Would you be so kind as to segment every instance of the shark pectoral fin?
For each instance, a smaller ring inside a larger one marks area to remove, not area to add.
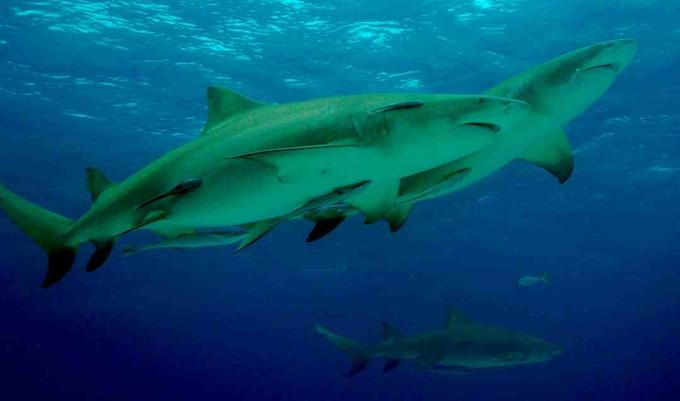
[[[308,235],[305,242],[310,243],[318,240],[327,235],[337,228],[345,219],[345,216],[339,216],[330,218],[322,219],[317,219],[315,224],[313,228]]]
[[[360,147],[354,144],[324,144],[320,145],[315,145],[270,149],[238,155],[229,159],[243,159],[256,161],[275,168],[280,181],[285,182],[289,182],[293,180],[296,174],[322,174],[328,164],[328,160],[333,157],[334,152]],[[338,153],[337,153],[339,158],[345,156]]]
[[[394,205],[395,200],[398,194],[399,186],[399,179],[388,179],[384,181],[372,181],[364,191],[349,199],[346,203],[360,211],[366,217],[365,224],[372,224],[385,217],[389,214]]]
[[[280,219],[273,219],[253,224],[248,227],[248,230],[243,239],[237,248],[233,253],[237,253],[241,251],[254,243],[263,237],[268,233],[280,223]]]
[[[386,359],[382,371],[386,373],[387,372],[391,371],[397,367],[402,361],[401,359],[397,359],[389,358],[391,359]]]
[[[179,195],[183,195],[193,191],[200,187],[202,183],[202,179],[190,179],[180,183],[170,190],[163,193],[157,195],[143,202],[134,208],[137,210],[143,208],[151,204],[166,198]]]
[[[101,241],[92,241],[96,249],[91,256],[86,267],[86,272],[92,272],[104,265],[111,253],[115,242],[115,239],[112,238],[107,240]]]
[[[401,229],[406,222],[409,216],[412,207],[412,203],[406,203],[398,206],[392,209],[387,216],[386,219],[390,227],[391,232],[396,232]]]
[[[222,122],[239,113],[256,108],[266,106],[266,104],[254,101],[229,89],[215,86],[210,86],[207,90],[206,94],[208,106],[208,118],[201,135],[205,135],[209,133]]]
[[[546,170],[558,179],[561,184],[566,182],[572,174],[574,165],[572,151],[566,135],[561,129],[549,135],[543,140],[538,143],[531,146],[520,155],[519,159],[536,165]]]
[[[104,173],[97,169],[93,167],[88,167],[86,170],[86,183],[89,194],[90,193],[92,201],[95,202],[104,191],[116,184],[109,180]]]
[[[445,327],[453,327],[458,324],[463,323],[471,323],[472,321],[470,318],[457,308],[451,305],[448,305],[446,313],[446,322]]]
[[[192,234],[197,233],[195,228],[184,227],[171,225],[161,224],[155,224],[146,228],[155,234],[165,238],[173,238],[181,235]]]

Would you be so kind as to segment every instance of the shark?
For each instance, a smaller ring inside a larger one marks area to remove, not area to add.
[[[422,370],[446,372],[468,373],[474,371],[539,363],[549,361],[563,352],[561,348],[536,337],[502,328],[477,323],[454,306],[448,306],[445,326],[439,329],[412,336],[403,335],[400,331],[387,323],[383,323],[383,341],[376,345],[366,345],[335,333],[318,324],[315,327],[317,332],[339,349],[352,358],[352,365],[346,376],[353,376],[364,370],[373,358],[384,358],[383,372],[389,372],[396,368],[404,361],[412,361]]]
[[[261,238],[283,221],[306,215],[325,216],[345,206],[363,213],[368,221],[374,222],[387,217],[398,195],[401,178],[468,156],[493,143],[512,129],[529,111],[526,102],[510,98],[482,95],[419,94],[374,94],[315,99],[296,103],[268,104],[255,101],[226,88],[210,87],[207,92],[208,116],[204,129],[197,138],[165,154],[121,182],[113,182],[101,171],[92,167],[86,169],[86,183],[92,199],[92,207],[78,219],[71,219],[33,203],[0,184],[0,207],[21,230],[47,253],[47,271],[41,287],[48,287],[60,281],[71,269],[79,246],[89,243],[95,247],[85,269],[90,273],[104,265],[118,239],[131,231],[145,229],[167,238],[189,235],[201,229],[240,227],[247,231],[236,250],[242,250]]]
[[[404,176],[400,181],[398,197],[385,218],[393,232],[398,231],[406,222],[413,206],[417,202],[442,196],[466,188],[496,172],[515,160],[527,162],[540,167],[555,177],[562,184],[566,183],[574,171],[574,161],[569,140],[564,131],[564,127],[605,94],[616,78],[633,61],[637,48],[636,40],[631,39],[618,39],[594,44],[562,55],[541,65],[536,66],[505,81],[486,91],[485,95],[510,97],[526,102],[529,106],[529,112],[508,132],[489,145],[467,156],[409,176]],[[320,219],[314,215],[309,218],[316,224],[307,241],[314,241],[333,231],[348,216],[358,212],[355,210],[346,210]]]

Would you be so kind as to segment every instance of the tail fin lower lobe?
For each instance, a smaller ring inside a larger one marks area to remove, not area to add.
[[[70,271],[75,259],[77,246],[67,244],[64,240],[64,235],[72,224],[72,220],[34,204],[16,194],[0,184],[0,207],[21,230],[48,254],[48,269],[42,285],[43,289],[57,282]]]
[[[358,342],[334,333],[327,329],[317,324],[316,327],[316,331],[324,337],[339,349],[348,354],[352,359],[352,365],[347,375],[348,377],[356,374],[364,370],[369,363],[370,357],[366,355],[365,347]]]

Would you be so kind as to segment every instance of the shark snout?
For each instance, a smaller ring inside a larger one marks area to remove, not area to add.
[[[620,39],[599,43],[591,46],[590,51],[593,55],[583,66],[582,68],[587,71],[602,69],[608,69],[616,73],[628,66],[635,56],[637,49],[637,44],[635,40],[631,39]]]

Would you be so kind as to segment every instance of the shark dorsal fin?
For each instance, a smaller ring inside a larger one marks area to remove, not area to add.
[[[385,341],[395,339],[403,336],[403,334],[397,329],[387,323],[383,322],[383,338]]]
[[[86,182],[87,188],[91,196],[92,201],[95,202],[104,191],[111,187],[115,185],[112,181],[108,179],[104,173],[97,169],[93,167],[88,167],[86,170]]]
[[[207,90],[208,118],[202,134],[203,135],[209,133],[215,127],[225,120],[239,113],[266,105],[252,100],[229,89],[215,86],[210,86]]]
[[[458,324],[463,323],[470,323],[471,319],[457,308],[451,305],[447,306],[447,312],[446,327],[449,328],[453,327]]]
[[[519,158],[520,159],[536,165],[543,168],[557,178],[560,183],[565,183],[571,175],[573,170],[573,160],[572,151],[566,134],[561,129],[548,135],[541,141],[533,145],[524,151]]]

